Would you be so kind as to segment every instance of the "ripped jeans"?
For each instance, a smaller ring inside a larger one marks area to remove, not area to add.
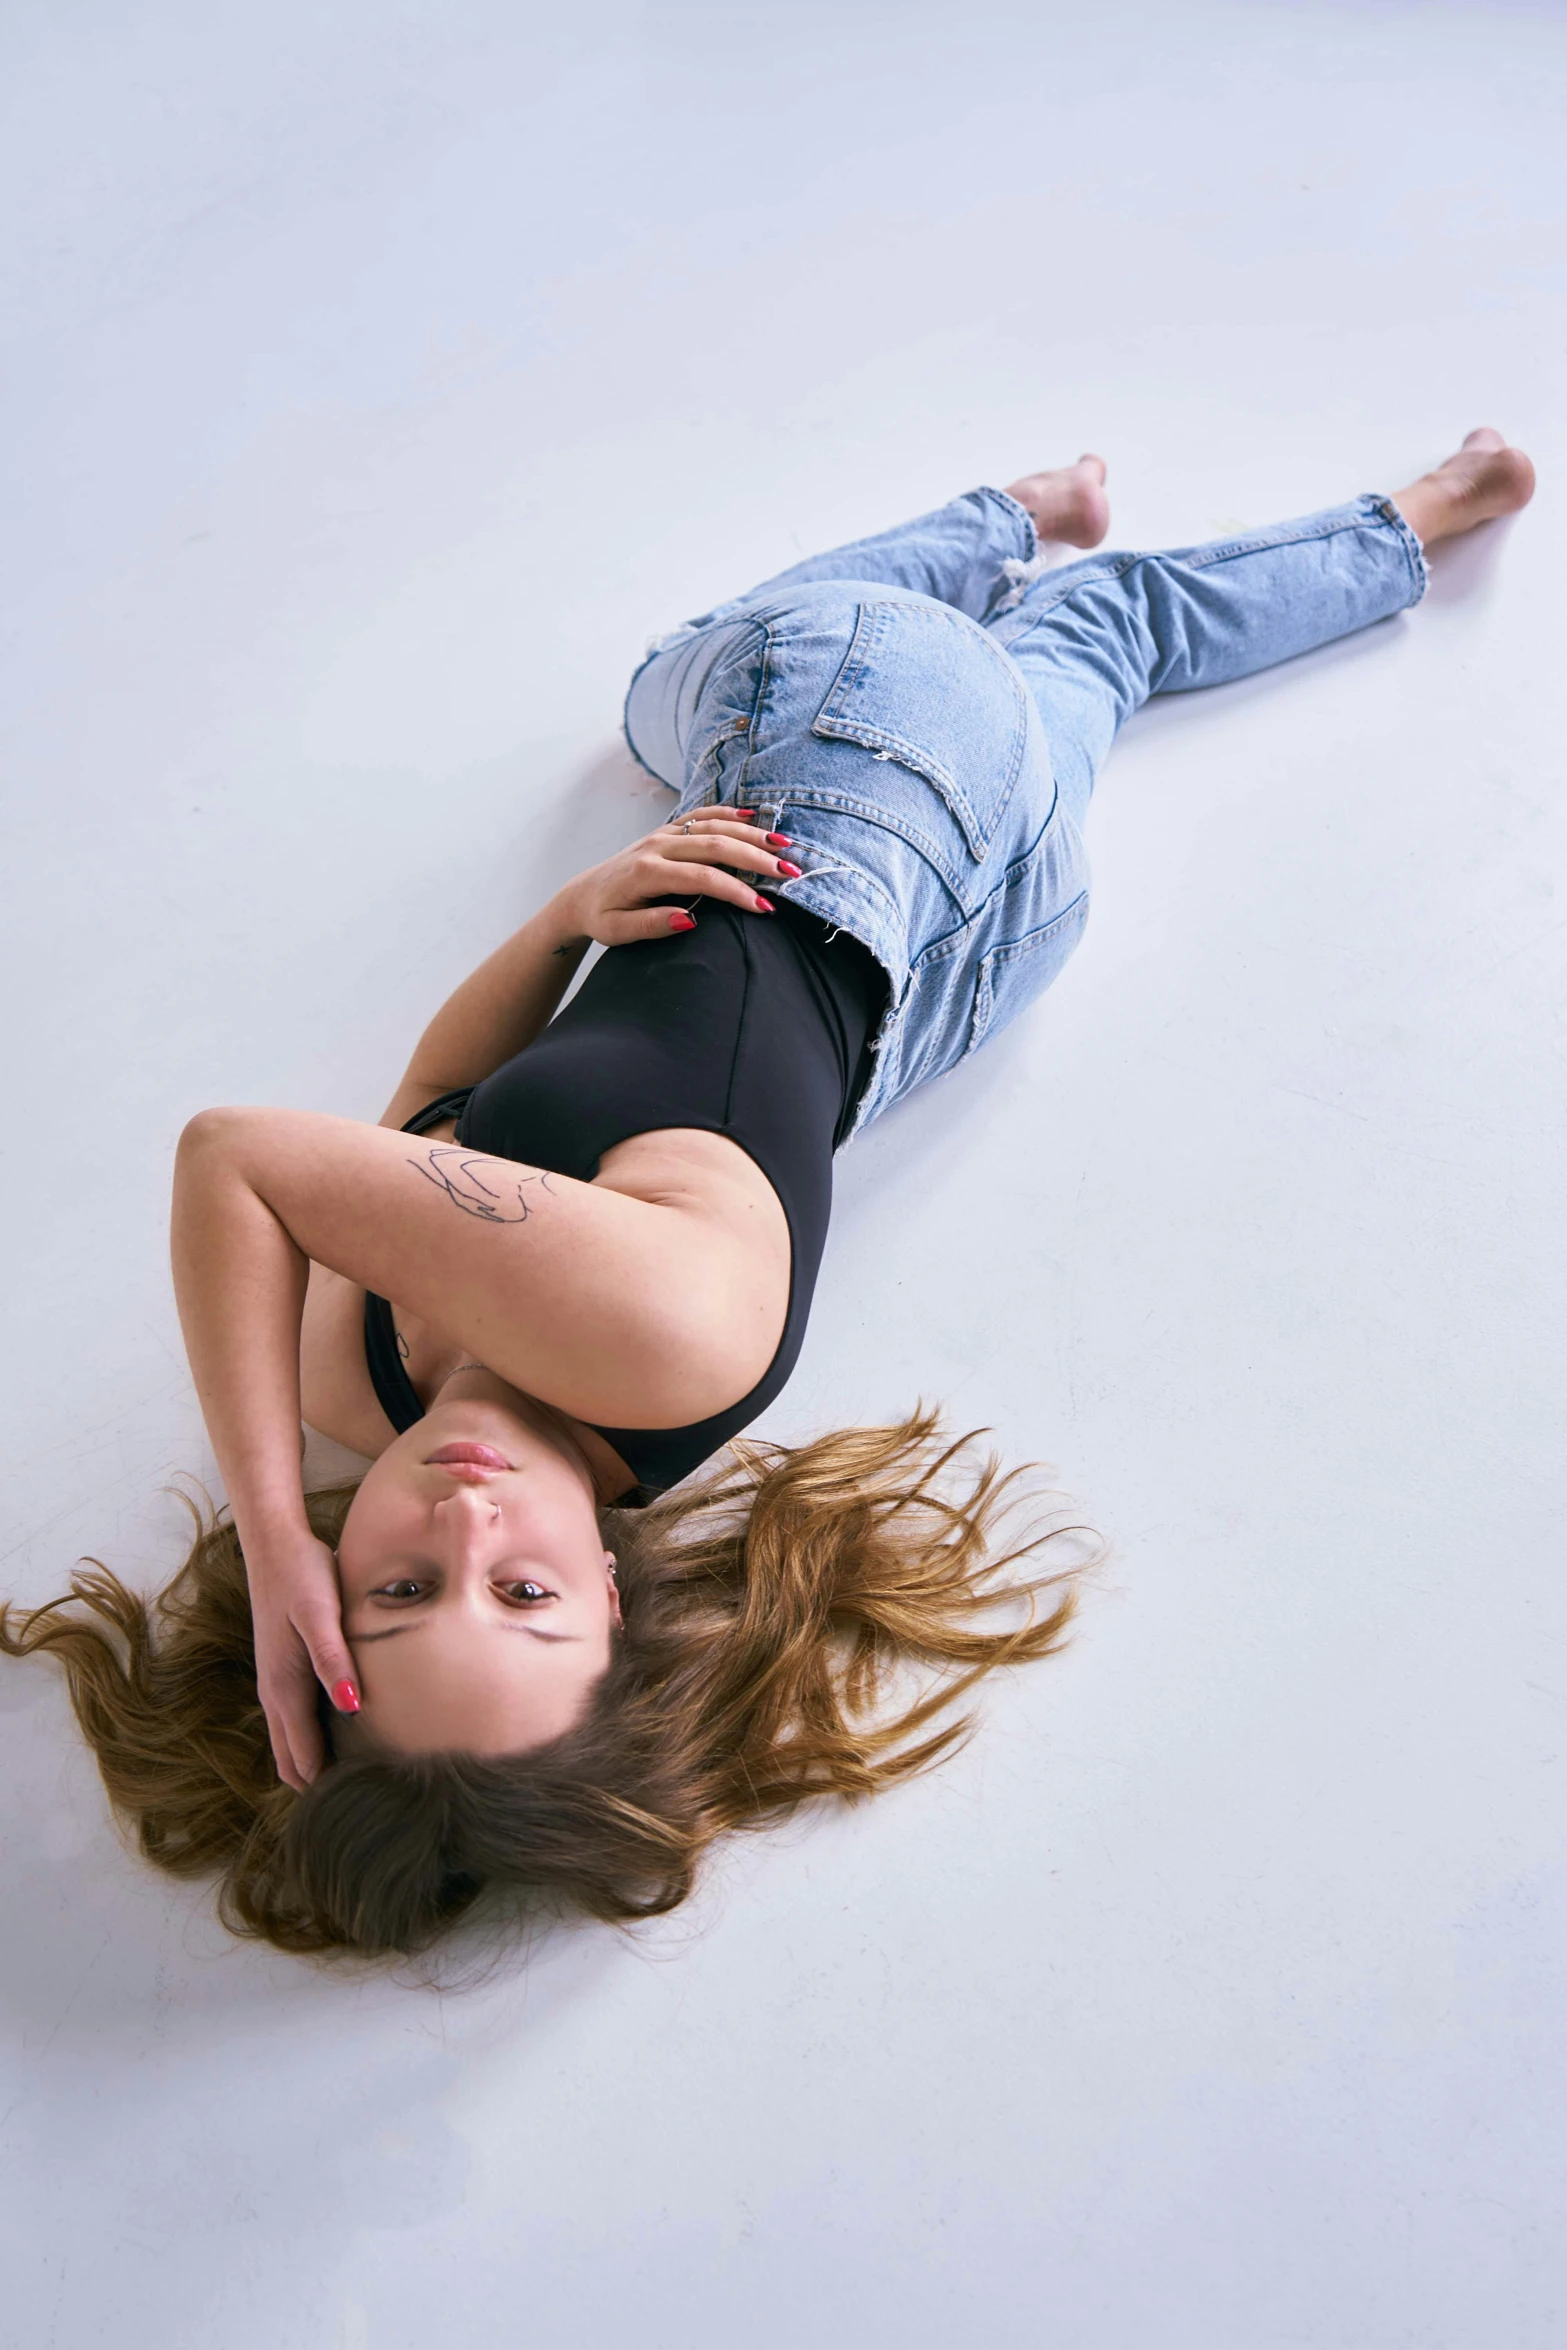
[[[1061,970],[1087,920],[1089,877],[1081,830],[1097,772],[1122,723],[1153,693],[1193,690],[1242,677],[1394,614],[1422,597],[1427,577],[1418,541],[1392,502],[1378,495],[1209,545],[1161,554],[1101,553],[1041,572],[1032,519],[1006,492],[983,487],[899,528],[807,561],[658,641],[632,679],[624,720],[632,755],[680,796],[678,814],[716,803],[751,807],[789,838],[803,877],[778,891],[864,941],[888,972],[891,993],[855,1132],[917,1085],[944,1072],[1018,1014]]]

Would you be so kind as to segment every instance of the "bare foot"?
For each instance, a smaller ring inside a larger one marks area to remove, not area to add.
[[[1532,497],[1536,478],[1531,461],[1493,428],[1479,428],[1467,434],[1460,449],[1432,471],[1393,498],[1423,546],[1471,530],[1480,523],[1521,509]]]
[[[1073,466],[1034,473],[1008,485],[1008,494],[1024,506],[1032,517],[1039,540],[1090,549],[1101,542],[1109,529],[1109,504],[1103,487],[1107,467],[1099,456],[1085,453]]]

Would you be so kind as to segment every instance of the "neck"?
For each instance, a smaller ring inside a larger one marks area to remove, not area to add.
[[[431,1412],[448,1405],[481,1404],[502,1410],[529,1431],[564,1452],[580,1469],[591,1490],[596,1505],[610,1505],[636,1483],[626,1465],[598,1432],[510,1385],[479,1364],[461,1362],[445,1376],[427,1408]]]

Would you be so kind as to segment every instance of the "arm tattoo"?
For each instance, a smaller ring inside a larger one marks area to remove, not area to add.
[[[467,1215],[491,1224],[526,1223],[534,1209],[524,1194],[534,1184],[547,1192],[552,1189],[547,1172],[526,1176],[498,1188],[485,1177],[496,1172],[497,1162],[454,1146],[432,1146],[423,1157],[406,1162],[419,1174],[442,1190],[453,1205]]]

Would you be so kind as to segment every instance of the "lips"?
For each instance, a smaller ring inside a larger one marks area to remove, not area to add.
[[[511,1472],[513,1464],[495,1448],[483,1444],[465,1441],[448,1444],[426,1458],[426,1464],[461,1471],[495,1474]]]

